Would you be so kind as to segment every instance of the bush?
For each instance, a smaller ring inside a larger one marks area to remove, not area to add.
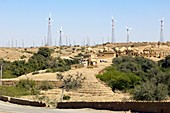
[[[53,73],[54,72],[62,72],[67,71],[71,68],[68,66],[64,66],[66,67],[62,67],[52,68]]]
[[[68,95],[64,95],[63,98],[63,100],[70,100],[71,97]]]
[[[154,84],[150,82],[145,82],[147,83],[143,83],[140,85],[135,87],[133,94],[134,95],[134,99],[137,100],[141,100],[152,101],[156,101],[154,100],[158,101],[166,99],[166,98],[168,94],[168,87],[164,84],[158,84],[157,86]]]
[[[16,84],[16,88],[22,89],[28,91],[29,93],[34,95],[39,94],[39,91],[37,86],[35,82],[35,81],[27,79],[22,79],[24,80],[18,80],[20,81]]]
[[[48,81],[42,81],[42,82],[39,87],[40,90],[46,90],[53,89],[53,85]]]
[[[51,69],[46,69],[45,73],[50,73],[54,71]]]
[[[104,81],[112,88],[113,92],[115,89],[124,90],[131,88],[132,88],[136,85],[139,84],[140,80],[141,80],[140,77],[139,77],[132,73],[126,73],[118,71],[113,67],[109,67],[105,70],[107,71],[101,75],[102,74],[97,75],[96,77],[103,81]]]
[[[27,58],[25,55],[22,55],[20,58],[22,59]]]
[[[30,80],[26,79],[28,80],[21,80],[15,85],[17,86],[1,86],[0,89],[0,95],[4,95],[13,97],[17,97],[27,95],[34,95],[39,94],[39,91],[36,86],[35,81]]]
[[[163,68],[170,68],[170,55],[168,55],[165,59],[158,61],[159,65]]]
[[[22,79],[24,80],[19,80],[19,81],[16,85],[16,87],[21,88],[23,88],[29,90],[35,87],[36,85],[35,81],[27,79]]]
[[[42,47],[38,49],[40,50],[36,53],[43,56],[46,58],[52,57],[51,56],[52,50],[46,47]]]
[[[63,86],[61,87],[67,90],[65,91],[74,90],[75,90],[81,87],[81,84],[85,78],[81,76],[83,75],[80,73],[75,74],[77,75],[68,75],[68,77],[66,78],[62,77],[64,76],[60,74],[57,74],[57,78],[63,81]]]

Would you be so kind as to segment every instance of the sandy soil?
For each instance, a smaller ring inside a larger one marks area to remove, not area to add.
[[[106,67],[110,65],[113,57],[104,57],[103,59],[107,61],[107,63],[100,63],[99,60],[101,59],[98,59],[98,67],[91,69],[87,68],[83,68],[72,70],[62,73],[66,78],[69,74],[83,73],[82,74],[84,78],[85,76],[85,80],[83,82],[82,87],[75,91],[65,91],[64,94],[68,95],[72,96],[71,97],[70,101],[125,101],[130,99],[132,97],[128,94],[118,91],[114,93],[113,93],[110,87],[98,80],[95,76],[100,71]],[[36,52],[38,51],[38,48],[30,48],[26,50],[25,49],[5,48],[0,48],[0,58],[4,58],[4,59],[9,61],[20,60],[20,57],[23,55],[27,56],[27,59],[31,56]],[[32,75],[32,73],[25,75],[21,76],[15,79],[23,79],[28,78],[36,80],[57,80],[56,73],[43,73],[43,69],[40,74]],[[44,95],[48,97],[51,100],[60,101],[61,91],[61,89],[55,89],[47,91],[42,91],[40,96]],[[157,52],[158,50],[160,51],[169,52],[170,48],[170,46],[168,45],[162,45],[158,48],[159,47],[155,44],[150,45],[138,46],[137,48],[141,51],[146,48],[154,48]],[[60,49],[53,48],[55,52],[55,53],[52,54],[53,57],[57,57],[59,56],[63,58],[69,58],[70,56],[74,56],[78,54],[78,52],[71,52],[72,48],[68,48],[68,50],[65,50],[63,54],[59,54],[57,51]],[[22,97],[25,98],[35,99],[38,97],[32,96],[28,96],[26,97]],[[156,61],[160,60],[159,58],[151,57],[152,60]],[[101,48],[100,46],[95,48]]]

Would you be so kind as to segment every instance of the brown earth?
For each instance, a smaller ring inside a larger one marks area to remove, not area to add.
[[[125,101],[130,99],[132,95],[125,93],[118,91],[117,90],[114,94],[109,86],[97,79],[95,76],[97,74],[106,67],[110,65],[111,65],[111,61],[113,57],[104,57],[103,59],[107,61],[107,63],[100,63],[99,60],[101,59],[98,59],[98,67],[90,69],[88,68],[83,68],[72,70],[62,73],[65,77],[70,74],[82,73],[82,76],[86,78],[85,79],[82,84],[82,87],[77,90],[73,91],[64,91],[65,96],[66,95],[70,95],[71,97],[72,98],[68,101]],[[38,51],[38,48],[17,49],[13,48],[0,48],[0,58],[2,58],[9,61],[20,60],[22,55],[24,55],[28,58]],[[28,78],[36,80],[56,80],[57,78],[56,73],[42,73],[34,75],[33,76],[31,72],[30,74],[24,75],[17,78],[15,79],[23,79]],[[61,94],[61,90],[59,87],[58,89],[54,89],[46,91],[42,91],[40,96],[45,96],[49,99],[46,100],[51,100],[60,101]],[[59,49],[57,48],[53,48],[55,52],[51,55],[54,57],[60,56],[63,58],[68,58],[71,56],[78,55],[76,54],[81,52],[82,51],[74,52],[72,50],[72,48],[68,48],[65,50],[63,50],[62,54],[58,53]],[[151,47],[155,47],[153,48],[158,49],[161,51],[169,52],[170,48],[170,47],[167,43],[167,45],[162,45],[159,49],[155,43],[150,45],[148,44],[142,44],[141,46],[137,46],[137,47],[141,52],[144,48]],[[33,96],[27,96],[22,98],[32,99],[36,99],[39,97]],[[161,60],[158,58],[153,57],[149,58],[155,61]],[[101,46],[96,46],[96,48],[101,48]],[[39,72],[43,72],[45,70],[43,70]]]

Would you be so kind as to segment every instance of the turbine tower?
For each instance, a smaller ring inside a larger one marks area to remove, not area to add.
[[[160,30],[160,42],[164,42],[163,31],[164,20],[164,16],[161,20],[160,18],[161,25]]]
[[[111,40],[113,44],[115,41],[115,36],[114,32],[115,22],[118,20],[114,20],[113,15],[112,18],[112,24],[111,22],[112,26],[112,39]]]
[[[127,43],[129,43],[129,31],[133,28],[127,28],[129,27],[125,26],[127,33]]]
[[[59,46],[62,46],[62,37],[63,31],[62,30],[62,26],[61,26],[59,31],[58,32],[60,36],[59,41]]]
[[[51,17],[51,13],[50,12],[48,19],[47,17],[48,23],[48,29],[47,40],[47,44],[45,45],[49,46],[52,46],[52,42],[51,31],[51,22],[53,21]]]

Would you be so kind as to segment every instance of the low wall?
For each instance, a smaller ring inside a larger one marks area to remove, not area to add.
[[[7,80],[3,79],[2,81],[2,85],[5,86],[15,86],[17,84],[18,80]],[[61,81],[53,80],[46,80],[50,83],[53,84],[54,87],[57,88],[61,86],[62,84],[62,82]],[[34,80],[37,84],[41,84],[43,80]]]
[[[57,108],[63,108],[61,109],[66,108],[64,109],[71,108],[73,109],[78,108],[90,108],[104,110],[122,111],[126,111],[131,110],[133,112],[137,112],[154,113],[170,113],[170,102],[60,102],[59,104],[58,102]]]
[[[4,102],[9,101],[9,97],[5,96],[1,96],[0,94],[0,100],[4,101],[6,101]]]
[[[27,105],[39,107],[44,107],[47,105],[45,103],[33,101],[20,99],[18,98],[10,98],[9,102],[12,103],[18,104],[21,105]]]
[[[34,106],[39,107],[44,107],[47,105],[45,103],[34,101],[29,100],[25,100],[18,98],[9,97],[5,96],[0,96],[0,100],[3,101],[12,103],[22,105]]]

